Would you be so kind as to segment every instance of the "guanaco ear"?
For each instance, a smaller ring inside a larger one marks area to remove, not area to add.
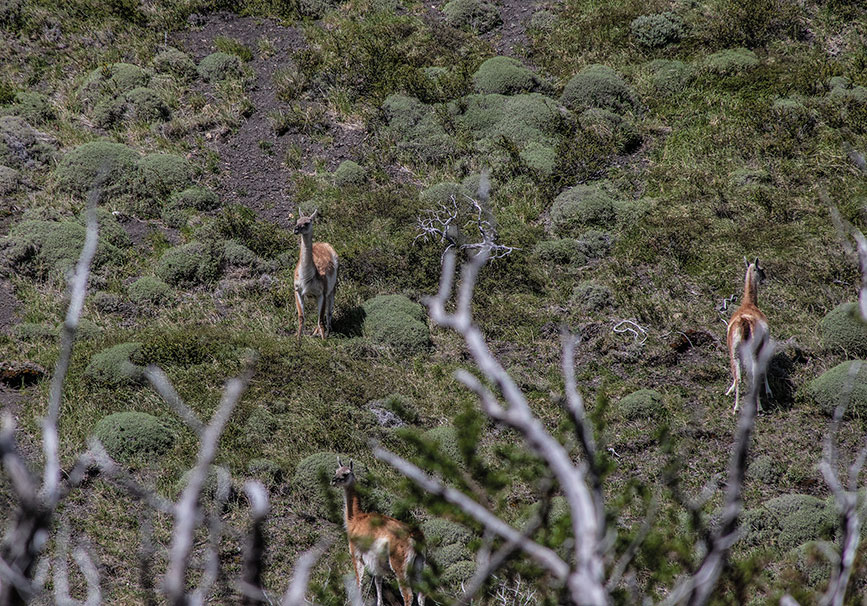
[[[750,264],[746,256],[743,257],[745,267],[748,268]]]
[[[756,257],[754,263],[757,268],[759,267],[759,259],[760,258]]]
[[[338,455],[337,460],[338,467],[343,467],[340,457]]]
[[[318,212],[318,208],[317,207],[309,217],[311,220],[318,216],[319,210]]]
[[[353,462],[351,459],[350,462],[349,467],[351,472],[353,472]]]

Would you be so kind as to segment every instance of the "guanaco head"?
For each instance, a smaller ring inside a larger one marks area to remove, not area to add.
[[[318,215],[318,208],[311,215],[305,216],[299,211],[299,216],[294,229],[294,234],[299,235],[304,235],[308,233],[312,230],[313,221]]]
[[[353,466],[353,461],[350,461],[349,466],[344,466],[338,457],[338,467],[335,471],[334,477],[332,478],[331,483],[334,486],[346,487],[354,485],[356,480],[354,475]]]
[[[757,256],[751,264],[744,256],[745,267],[746,265],[747,275],[748,275],[752,272],[755,281],[758,286],[763,283],[766,277],[764,269],[759,265],[759,259]]]

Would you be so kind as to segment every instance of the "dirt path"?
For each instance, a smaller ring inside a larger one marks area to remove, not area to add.
[[[316,159],[324,159],[328,169],[332,170],[344,159],[357,158],[364,131],[331,121],[328,126],[329,143],[323,143],[298,132],[276,137],[268,117],[271,112],[287,108],[288,104],[277,98],[273,75],[277,69],[291,63],[291,55],[307,46],[300,29],[284,26],[268,19],[255,19],[223,13],[207,16],[202,27],[177,33],[174,39],[198,61],[216,49],[213,43],[215,36],[226,36],[239,40],[254,51],[254,59],[247,64],[255,71],[255,79],[248,93],[255,110],[235,133],[216,141],[215,148],[220,157],[221,179],[220,193],[223,203],[243,205],[255,210],[259,215],[285,226],[289,225],[288,213],[296,211],[289,181],[294,171],[284,165],[286,150],[294,144],[302,150],[302,171],[313,172]],[[265,58],[258,50],[259,41],[264,38],[272,44],[275,52]]]
[[[534,11],[535,2],[526,0],[500,0],[499,4],[503,25],[495,31],[500,37],[496,44],[497,54],[510,56],[525,61],[525,49],[528,43],[528,39],[526,35],[526,25]]]

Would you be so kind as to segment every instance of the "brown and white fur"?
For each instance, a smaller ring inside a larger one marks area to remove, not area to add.
[[[373,576],[377,597],[377,606],[383,606],[382,591],[382,577],[392,572],[396,578],[405,606],[412,606],[413,594],[410,582],[418,581],[424,564],[424,557],[419,548],[424,540],[422,533],[393,518],[376,513],[363,513],[355,487],[356,482],[351,461],[348,467],[342,465],[339,458],[332,484],[343,488],[345,509],[344,519],[349,541],[349,549],[354,565],[358,588],[360,595],[365,568]],[[418,591],[418,606],[424,606],[425,596]]]
[[[297,336],[300,341],[304,318],[304,297],[315,296],[317,300],[318,316],[317,327],[314,331],[313,336],[319,335],[324,339],[331,329],[331,324],[338,269],[338,257],[332,246],[323,242],[313,242],[312,228],[314,218],[318,216],[318,209],[306,217],[300,213],[293,232],[301,236],[299,260],[294,271],[294,285],[298,322]]]
[[[759,338],[759,342],[752,345],[753,354],[747,362],[753,364],[764,347],[768,345],[769,335],[767,319],[763,312],[757,307],[757,295],[758,287],[765,278],[764,270],[760,267],[758,257],[753,263],[749,263],[745,257],[746,272],[743,297],[740,305],[729,320],[727,330],[727,339],[733,382],[725,395],[730,395],[734,390],[735,394],[734,412],[737,411],[739,403],[739,385],[745,361],[741,354],[741,344],[746,342],[753,338]],[[770,388],[765,374],[764,380],[766,393],[770,396]],[[749,374],[756,380],[754,368],[749,368]],[[761,410],[760,401],[757,410]]]

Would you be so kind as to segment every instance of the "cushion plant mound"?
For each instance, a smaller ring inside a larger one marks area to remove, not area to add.
[[[768,455],[761,455],[756,458],[749,466],[747,470],[747,478],[757,480],[766,485],[773,485],[780,479],[781,473],[780,467],[772,457]]]
[[[368,402],[367,407],[376,417],[378,422],[381,426],[392,427],[404,426],[406,424],[414,425],[420,423],[420,416],[417,408],[411,400],[398,393],[393,393],[381,399]]]
[[[95,141],[78,146],[63,156],[55,171],[55,180],[60,190],[83,195],[93,186],[98,175],[103,175],[104,192],[109,193],[121,193],[127,191],[131,185],[139,157],[138,153],[123,144],[104,141]]]
[[[162,99],[154,90],[144,87],[138,87],[126,93],[124,98],[126,103],[126,112],[130,120],[137,122],[141,122],[148,123],[160,120],[164,121],[169,119],[171,113],[168,107]]]
[[[421,304],[413,302],[404,295],[393,294],[391,295],[379,295],[370,299],[363,303],[362,307],[367,315],[377,314],[382,312],[393,313],[399,313],[407,315],[416,320],[422,322],[426,321],[427,315],[425,309]]]
[[[665,407],[662,394],[654,390],[646,389],[641,389],[626,396],[617,403],[617,409],[624,418],[631,420],[654,418],[658,418],[661,414],[665,412]]]
[[[214,281],[218,278],[222,270],[223,252],[220,247],[193,241],[187,244],[171,248],[164,252],[157,265],[156,274],[167,283],[175,286],[200,284]]]
[[[473,576],[476,566],[475,561],[463,560],[453,564],[444,569],[440,577],[440,583],[446,587],[459,587]]]
[[[786,555],[784,561],[794,568],[809,587],[819,587],[826,585],[832,574],[832,566],[827,554],[838,554],[839,547],[833,541],[808,541],[792,549]]]
[[[454,462],[459,462],[463,461],[456,429],[449,425],[442,425],[431,429],[423,433],[422,438],[436,447],[438,451]]]
[[[321,18],[330,10],[336,6],[339,2],[339,0],[299,0],[298,7],[302,16],[316,18]]]
[[[23,117],[9,115],[0,117],[0,165],[6,166],[17,169],[28,169],[39,168],[50,162],[54,156],[56,150],[50,137],[32,127]]]
[[[829,502],[809,495],[799,494],[784,494],[767,501],[759,507],[744,511],[741,527],[745,529],[744,541],[747,546],[765,546],[772,545],[783,551],[789,550],[811,540],[828,540],[833,538],[837,525],[837,513],[835,507]]]
[[[600,64],[593,64],[579,71],[566,85],[560,99],[561,103],[572,110],[581,111],[593,107],[607,109],[617,113],[623,113],[637,110],[639,106],[638,99],[629,85],[611,68]]]
[[[167,197],[172,193],[180,191],[189,186],[192,173],[192,167],[186,159],[178,155],[154,153],[146,155],[137,162],[136,190],[141,195],[157,199]]]
[[[632,21],[630,27],[633,37],[640,45],[651,48],[662,47],[680,40],[684,33],[685,28],[683,20],[676,14],[672,12],[665,12],[661,13],[639,16]]]
[[[420,201],[425,204],[426,208],[434,209],[441,205],[451,205],[453,200],[460,204],[466,203],[466,196],[472,197],[472,192],[460,184],[452,182],[442,182],[431,186],[419,193],[419,197]]]
[[[196,65],[187,54],[175,48],[169,47],[155,55],[153,62],[155,70],[162,73],[169,73],[182,79],[189,80],[195,78],[197,74]]]
[[[453,543],[445,546],[431,552],[431,557],[442,570],[460,561],[472,561],[473,557],[466,545],[458,543]]]
[[[847,403],[846,414],[848,418],[861,416],[867,412],[867,361],[859,360],[850,360],[837,365],[811,381],[807,387],[807,392],[815,401],[823,412],[828,415],[833,415],[836,408],[842,402]]]
[[[158,278],[151,276],[144,276],[132,283],[127,290],[130,300],[137,305],[155,305],[163,303],[167,301],[171,298],[171,287],[163,281]]]
[[[79,94],[82,100],[87,104],[93,103],[102,97],[114,97],[125,93],[142,86],[148,86],[149,76],[146,71],[135,65],[127,63],[115,63],[99,67],[91,71],[79,90]]]
[[[828,349],[839,350],[851,354],[857,355],[867,353],[867,323],[861,318],[858,302],[849,302],[840,304],[828,313],[821,321],[819,327],[822,346]]]
[[[704,66],[707,71],[719,75],[730,75],[747,71],[758,66],[760,62],[756,54],[752,51],[745,48],[735,48],[722,50],[707,57],[704,62]]]
[[[446,132],[433,107],[424,104],[414,97],[395,94],[387,97],[383,103],[382,108],[388,124],[388,129],[397,138],[397,147],[408,152],[425,161],[439,161],[456,154],[456,144],[453,138]]]
[[[451,0],[442,7],[446,22],[455,27],[469,27],[480,33],[488,32],[502,24],[502,20],[499,10],[495,4],[487,0]]]
[[[600,283],[591,280],[579,283],[573,290],[571,301],[578,307],[586,311],[599,311],[609,306],[613,303],[613,294],[610,288]]]
[[[694,76],[695,71],[693,67],[679,60],[675,60],[657,59],[652,61],[648,65],[648,70],[650,74],[650,82],[656,91],[662,93],[675,93],[681,91],[687,86]]]
[[[556,197],[551,209],[551,218],[554,229],[557,234],[565,236],[576,234],[582,227],[590,225],[601,226],[610,226],[616,219],[616,202],[611,196],[597,185],[587,185],[581,184],[568,189],[563,192]]]
[[[223,80],[231,76],[236,76],[240,74],[240,61],[238,57],[234,55],[221,52],[215,52],[202,59],[197,68],[198,74],[206,81],[211,82]]]
[[[255,267],[259,265],[259,259],[255,253],[245,246],[235,241],[230,241],[225,242],[224,251],[224,258],[226,263],[238,267]]]
[[[632,151],[640,145],[641,137],[634,125],[623,117],[609,110],[597,108],[586,109],[580,116],[579,121],[582,129],[593,132],[598,138],[607,143],[621,153]]]
[[[441,518],[431,518],[421,524],[421,529],[425,537],[427,545],[434,548],[455,544],[465,545],[473,538],[474,533],[463,525]]]
[[[131,238],[112,212],[102,207],[95,208],[100,240],[104,240],[118,248],[123,249],[131,246],[132,242]],[[86,225],[87,216],[86,211],[81,211],[77,217],[79,224]]]
[[[172,208],[191,209],[206,211],[214,210],[220,206],[220,201],[219,197],[216,193],[209,189],[198,186],[193,186],[185,189],[172,195],[168,206]]]
[[[14,103],[2,111],[19,116],[31,124],[43,124],[54,119],[55,115],[53,107],[49,98],[39,93],[33,92],[23,91],[15,94]]]
[[[336,186],[359,185],[364,184],[367,178],[367,174],[365,169],[353,161],[349,160],[345,160],[338,166],[333,175],[334,182]]]
[[[127,411],[108,415],[99,420],[94,428],[94,436],[101,441],[109,455],[119,461],[124,462],[133,460],[146,461],[155,456],[160,456],[165,454],[172,448],[175,438],[174,434],[155,417],[147,413]]]
[[[267,486],[273,486],[282,482],[283,478],[283,470],[279,464],[269,459],[263,458],[256,458],[249,461],[246,470],[248,475],[253,476],[262,481]]]
[[[550,176],[553,172],[556,166],[557,156],[557,151],[555,147],[534,141],[530,141],[527,145],[519,154],[520,158],[528,168],[536,172],[542,176]]]
[[[572,238],[558,238],[560,239],[544,240],[536,244],[533,251],[535,256],[546,263],[550,263],[560,265],[568,265],[581,266],[587,263],[588,259],[579,240]]]
[[[362,327],[362,334],[377,342],[388,346],[397,351],[410,354],[417,353],[426,350],[430,343],[429,331],[423,307],[401,295],[385,295],[373,298],[363,304],[365,315]]]
[[[472,78],[474,88],[477,92],[486,94],[495,93],[507,95],[523,92],[533,91],[539,87],[540,81],[537,75],[519,61],[510,57],[502,56],[497,56],[484,61]]]
[[[318,452],[305,458],[298,463],[291,481],[291,490],[302,502],[305,513],[337,522],[342,521],[342,494],[339,489],[331,487],[329,483],[338,465],[338,454],[331,452]],[[356,478],[361,479],[364,475],[364,467],[355,461],[353,467]],[[345,465],[349,464],[351,457],[344,455],[339,455],[341,462]]]
[[[136,354],[142,347],[142,343],[130,342],[113,346],[94,355],[85,370],[85,377],[98,384],[109,387],[118,387],[138,383],[143,379],[143,368],[131,362],[130,357]]]

